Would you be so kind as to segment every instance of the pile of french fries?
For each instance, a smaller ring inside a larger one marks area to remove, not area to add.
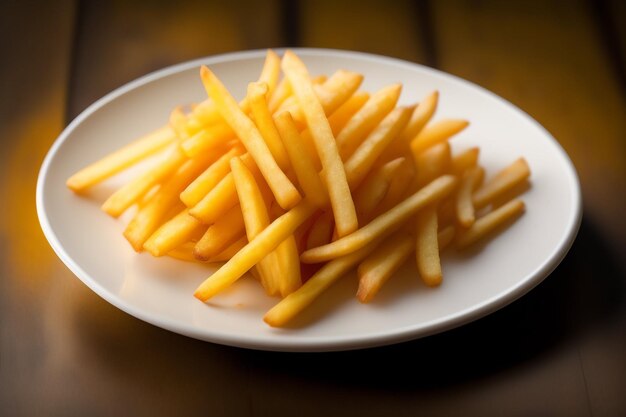
[[[514,197],[529,184],[530,169],[522,157],[485,182],[483,169],[478,163],[479,149],[474,147],[452,156],[450,139],[468,126],[467,120],[445,119],[431,122],[439,99],[435,91],[413,106],[397,106],[402,86],[396,83],[372,93],[359,90],[364,75],[340,69],[330,76],[312,77],[299,57],[289,50],[281,57],[269,50],[258,81],[249,83],[246,97],[238,103],[212,71],[203,65],[199,73],[209,99],[183,110],[182,106],[173,110],[168,124],[77,172],[66,182],[69,188],[78,193],[151,156],[157,161],[120,188],[105,201],[101,209],[115,218],[133,207],[135,211],[123,234],[135,250],[200,262],[226,262],[199,286],[194,296],[205,302],[249,272],[259,281],[268,295],[282,298],[263,318],[270,326],[283,326],[316,299],[329,285],[356,268],[359,279],[357,299],[364,303],[370,302],[388,279],[413,255],[419,276],[427,286],[439,286],[443,278],[439,252],[450,246],[464,249],[522,214],[525,204]]]

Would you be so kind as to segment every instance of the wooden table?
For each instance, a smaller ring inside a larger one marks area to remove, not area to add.
[[[0,294],[0,414],[8,416],[55,415],[360,415],[478,415],[626,416],[626,224],[624,220],[626,181],[626,5],[620,1],[377,1],[343,2],[339,0],[254,2],[80,1],[61,0],[56,2],[8,1],[0,5],[0,112],[1,267]],[[282,46],[309,46],[359,50],[393,56],[435,67],[482,85],[518,105],[545,126],[569,153],[581,177],[585,213],[580,233],[568,257],[552,275],[528,295],[488,317],[446,333],[390,347],[352,352],[317,354],[268,353],[214,345],[174,334],[137,320],[106,303],[73,276],[55,256],[39,228],[34,201],[37,172],[45,154],[65,125],[89,104],[120,85],[153,70],[190,59],[230,51]]]

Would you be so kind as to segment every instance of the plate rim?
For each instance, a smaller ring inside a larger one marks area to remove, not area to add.
[[[523,296],[549,276],[565,257],[576,239],[582,219],[582,203],[580,182],[573,163],[564,149],[548,130],[524,111],[502,97],[479,85],[452,74],[420,64],[392,57],[364,52],[324,48],[271,48],[280,54],[289,49],[303,57],[318,56],[338,56],[389,64],[440,76],[456,84],[467,86],[489,96],[519,115],[536,127],[550,140],[565,163],[570,181],[572,201],[572,213],[567,222],[567,231],[544,262],[517,284],[479,303],[460,311],[417,325],[401,327],[367,336],[355,336],[314,337],[304,340],[281,340],[277,343],[266,337],[261,338],[250,335],[213,334],[210,329],[199,330],[193,326],[150,313],[132,305],[108,290],[86,272],[67,252],[53,230],[44,203],[44,186],[48,170],[60,147],[81,123],[101,108],[125,94],[154,81],[200,66],[263,57],[268,49],[258,49],[225,53],[195,59],[166,67],[149,73],[118,87],[92,103],[70,122],[56,139],[46,154],[38,173],[36,191],[36,208],[40,225],[46,238],[56,254],[75,276],[99,296],[121,310],[141,320],[170,331],[200,340],[231,346],[258,350],[304,352],[339,351],[374,347],[403,342],[424,337],[452,329],[479,319],[513,302]]]

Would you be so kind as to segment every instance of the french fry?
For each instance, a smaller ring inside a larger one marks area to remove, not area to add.
[[[291,86],[286,78],[283,78],[278,84],[275,90],[268,100],[268,107],[271,114],[274,114],[287,97],[291,96],[292,92]]]
[[[377,247],[378,241],[373,241],[356,251],[349,254],[333,260],[325,265],[297,290],[282,300],[266,313],[263,319],[268,324],[273,327],[278,327],[283,326],[309,305],[322,293],[331,285],[357,265],[363,259]]]
[[[494,199],[528,179],[530,175],[530,170],[525,158],[519,158],[510,165],[503,169],[474,193],[473,198],[474,207],[478,210],[490,204]]]
[[[344,166],[347,179],[349,186],[353,190],[358,187],[374,165],[377,159],[386,147],[405,126],[409,119],[413,109],[409,107],[400,107],[395,109],[390,113],[383,120],[368,136],[359,146],[346,162]]]
[[[188,207],[193,207],[205,197],[230,171],[230,166],[229,162],[231,158],[242,154],[243,150],[238,147],[231,149],[220,157],[218,160],[213,163],[181,192],[180,197],[181,201]]]
[[[167,213],[174,207],[180,205],[179,194],[200,172],[205,169],[209,162],[210,157],[204,156],[186,161],[160,188],[150,199],[144,206],[139,209],[124,231],[124,235],[136,251],[141,251],[145,242],[152,234],[163,222],[166,218]]]
[[[418,188],[428,183],[439,176],[449,171],[449,167],[451,159],[451,150],[448,142],[442,142],[431,147],[420,153],[413,153],[416,172],[416,174],[414,182],[416,187]]]
[[[69,178],[66,183],[67,187],[73,191],[79,193],[96,184],[122,171],[149,156],[154,154],[176,140],[177,137],[171,127],[165,126],[150,133],[129,144],[80,170]]]
[[[352,117],[360,110],[370,97],[369,93],[361,91],[357,91],[335,111],[328,117],[328,121],[335,136],[342,130]]]
[[[215,102],[222,116],[236,133],[256,163],[271,189],[278,203],[284,208],[291,208],[299,202],[301,197],[297,190],[277,164],[260,133],[254,124],[239,107],[228,91],[219,80],[207,67],[203,66],[201,70],[201,77],[208,94]]]
[[[113,217],[117,217],[142,198],[151,189],[157,184],[161,182],[169,176],[183,164],[187,159],[180,149],[178,142],[171,145],[165,152],[163,156],[154,166],[138,176],[134,179],[118,189],[102,204],[101,209]]]
[[[407,159],[406,159],[395,172],[394,176],[390,181],[389,187],[387,192],[383,199],[373,212],[371,217],[376,217],[392,208],[401,201],[413,182],[414,176],[414,171],[413,162]]]
[[[468,120],[454,119],[444,119],[428,125],[411,141],[410,145],[412,152],[416,155],[424,151],[428,148],[432,146],[446,141],[456,134],[465,129],[469,124]]]
[[[453,157],[451,163],[450,170],[452,174],[459,176],[465,171],[477,165],[480,151],[478,147],[473,147]]]
[[[392,179],[396,171],[401,167],[406,158],[400,157],[388,162],[372,172],[363,182],[354,194],[355,207],[360,224],[367,224],[371,219],[371,215],[375,208],[382,200],[385,196],[389,188]]]
[[[205,128],[182,142],[181,145],[183,151],[188,157],[192,158],[204,152],[212,150],[220,146],[229,139],[235,138],[235,133],[227,124],[221,123]]]
[[[415,247],[415,238],[401,230],[392,235],[381,244],[379,249],[368,256],[358,267],[359,284],[357,292],[357,299],[364,304],[370,302],[384,284],[407,260],[413,252]]]
[[[441,229],[438,233],[438,239],[439,249],[440,253],[444,251],[453,241],[456,233],[455,226],[449,225]]]
[[[400,84],[393,84],[382,89],[375,93],[365,104],[347,123],[337,136],[337,145],[342,160],[346,160],[358,147],[365,138],[395,107],[400,95],[402,88]]]
[[[324,207],[328,205],[329,200],[327,191],[315,167],[313,159],[303,146],[300,136],[289,112],[283,112],[275,117],[276,126],[279,132],[301,188],[307,199],[319,207]]]
[[[287,296],[297,290],[302,284],[299,258],[299,254],[295,239],[293,235],[290,235],[282,242],[278,246],[273,253],[274,253],[279,264],[279,270],[280,272],[278,278],[280,292],[283,297]]]
[[[429,122],[436,110],[439,96],[438,91],[434,91],[425,98],[414,110],[411,118],[402,132],[384,151],[380,158],[383,162],[404,155],[410,151],[410,143],[413,138],[422,131],[425,125]]]
[[[385,237],[392,233],[400,227],[420,209],[444,197],[452,192],[456,185],[456,177],[445,175],[433,181],[388,211],[373,220],[368,224],[351,234],[341,238],[329,244],[305,251],[301,256],[301,261],[305,263],[319,263],[354,252],[376,239]]]
[[[330,242],[333,233],[334,225],[332,212],[323,212],[314,222],[307,236],[306,249],[309,249],[326,244]]]
[[[228,261],[232,257],[248,243],[248,238],[243,234],[241,237],[226,247],[226,248],[216,255],[210,258],[206,262],[210,263],[223,262]]]
[[[266,96],[268,92],[267,84],[261,83],[250,83],[248,87],[248,98],[256,126],[261,134],[280,169],[284,171],[288,170],[290,166],[288,155],[273,120],[267,105]]]
[[[430,206],[425,208],[417,215],[416,222],[416,263],[419,274],[425,284],[431,287],[437,286],[441,284],[443,278],[439,254],[438,234],[437,233],[438,228],[437,211],[435,206]]]
[[[303,111],[325,173],[324,177],[335,217],[335,223],[340,236],[345,236],[358,228],[358,223],[343,164],[339,155],[333,134],[323,109],[311,85],[307,69],[297,56],[288,50],[284,55],[282,66]]]
[[[457,248],[464,249],[493,232],[499,227],[521,215],[525,209],[523,201],[517,199],[509,202],[478,219],[473,223],[471,227],[464,231],[457,237],[456,244]]]
[[[207,227],[196,219],[188,214],[188,210],[186,207],[184,210],[162,225],[147,239],[143,246],[143,248],[156,257],[165,255],[186,242],[199,230]]]
[[[250,242],[238,252],[216,272],[205,280],[195,291],[194,296],[204,302],[226,288],[242,276],[295,231],[297,227],[310,217],[316,210],[315,206],[305,200],[274,221],[257,236],[254,240]]]
[[[479,184],[484,174],[484,170],[480,167],[472,167],[463,173],[456,193],[455,204],[456,220],[462,227],[467,228],[471,226],[475,220],[475,212],[472,200],[472,193]]]
[[[232,173],[229,173],[224,177],[194,206],[190,209],[189,213],[201,221],[206,224],[211,224],[215,222],[227,212],[239,203]],[[257,176],[258,168],[249,154],[244,154],[240,158],[252,172]]]
[[[194,251],[194,256],[201,261],[206,261],[220,252],[244,234],[244,222],[241,207],[237,204],[221,218],[213,224],[209,226],[203,236],[196,244]]]
[[[187,242],[169,252],[167,255],[175,259],[176,259],[188,262],[194,262],[198,263],[199,262],[193,255],[193,248],[195,244],[194,242]]]

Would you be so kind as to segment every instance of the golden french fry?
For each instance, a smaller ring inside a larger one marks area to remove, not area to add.
[[[411,140],[418,134],[430,120],[436,110],[439,96],[438,91],[434,91],[425,98],[414,110],[411,118],[402,132],[384,151],[380,158],[383,161],[387,161],[405,154],[409,152]]]
[[[274,252],[279,265],[280,274],[278,278],[280,292],[283,297],[287,296],[297,290],[302,285],[299,254],[295,239],[293,235],[291,235],[278,245]]]
[[[401,167],[406,158],[400,157],[388,162],[372,172],[363,182],[354,194],[355,206],[360,224],[367,224],[371,219],[371,215],[376,207],[384,198],[388,190],[393,177],[397,170]]]
[[[300,204],[290,210],[273,222],[236,254],[216,272],[205,280],[195,291],[194,296],[204,302],[226,288],[242,276],[295,231],[297,227],[310,217],[316,210],[315,206],[304,199]]]
[[[224,177],[194,206],[190,210],[190,214],[206,224],[211,224],[215,222],[227,212],[239,203],[232,173],[229,173]],[[255,175],[258,173],[258,168],[249,154],[244,154],[240,158]]]
[[[67,180],[66,184],[73,192],[81,192],[94,185],[122,171],[147,157],[156,153],[178,138],[170,126],[165,126],[150,133],[95,162],[82,169],[73,175]]]
[[[221,123],[206,128],[198,132],[181,143],[182,149],[188,157],[194,157],[202,153],[222,146],[226,141],[236,137],[234,132],[226,123]]]
[[[221,218],[213,224],[209,226],[203,236],[196,244],[194,251],[194,255],[198,260],[206,261],[218,254],[228,246],[244,234],[244,222],[241,207],[237,204]]]
[[[456,216],[457,221],[462,227],[466,228],[471,226],[475,220],[475,212],[472,200],[472,194],[481,181],[485,171],[480,167],[476,166],[467,170],[462,176],[457,191],[455,200]]]
[[[450,169],[451,173],[458,176],[467,170],[477,165],[480,151],[478,147],[473,147],[453,157],[450,165]]]
[[[392,208],[402,200],[406,194],[414,180],[414,169],[412,160],[405,159],[395,173],[394,177],[391,179],[388,190],[383,199],[373,212],[371,217],[376,217]]]
[[[343,164],[338,152],[334,137],[323,108],[313,90],[306,67],[298,57],[289,50],[284,55],[282,64],[284,73],[290,81],[293,90],[305,115],[308,127],[313,139],[325,173],[324,177],[335,217],[336,226],[340,236],[348,235],[359,227]]]
[[[386,147],[405,126],[409,119],[413,109],[406,107],[400,107],[395,109],[390,113],[383,120],[368,136],[359,146],[345,163],[345,172],[349,186],[353,190],[358,187],[374,165],[377,159]]]
[[[401,92],[402,86],[399,84],[394,84],[380,90],[373,95],[365,104],[347,123],[337,136],[337,146],[343,160],[346,160],[358,147],[365,138],[395,107]]]
[[[454,119],[444,119],[428,125],[411,141],[410,146],[413,154],[417,155],[432,146],[446,141],[453,136],[466,128],[469,124],[468,120]]]
[[[415,180],[415,187],[419,188],[441,175],[449,171],[449,167],[451,159],[451,150],[448,142],[442,142],[431,147],[420,153],[413,153],[416,173]]]
[[[283,112],[275,117],[276,126],[287,151],[290,160],[301,188],[307,199],[319,207],[323,207],[327,205],[329,201],[326,189],[315,167],[313,159],[303,146],[300,136],[289,112]]]
[[[187,242],[169,252],[167,255],[175,259],[190,262],[200,262],[193,256],[193,250],[195,243],[193,242]]]
[[[101,209],[113,217],[117,217],[142,198],[151,189],[157,184],[161,182],[169,176],[183,164],[187,159],[181,151],[178,142],[171,145],[165,152],[162,158],[156,162],[154,166],[138,176],[134,179],[118,189],[102,204]]]
[[[220,157],[213,163],[181,192],[180,197],[181,201],[188,207],[193,207],[205,197],[230,171],[230,166],[229,162],[231,158],[243,154],[243,149],[236,147],[231,149]]]
[[[124,235],[136,251],[141,251],[145,242],[156,229],[162,224],[170,210],[180,205],[179,194],[200,172],[205,169],[209,162],[210,162],[205,154],[204,156],[192,159],[184,163],[157,191],[144,206],[139,209],[124,231]]]
[[[438,233],[438,239],[439,249],[440,253],[444,251],[454,239],[456,232],[454,226],[449,225],[441,229]]]
[[[261,83],[265,83],[268,87],[268,94],[272,94],[276,87],[280,76],[280,67],[281,59],[272,49],[268,49],[266,56],[265,62],[258,80]]]
[[[373,240],[387,236],[401,226],[420,209],[444,197],[452,192],[457,182],[456,177],[445,175],[433,181],[388,211],[382,214],[363,227],[351,234],[341,238],[329,244],[305,251],[301,256],[301,261],[305,263],[317,263],[340,257],[353,252],[363,247]]]
[[[357,292],[357,297],[360,302],[368,304],[378,292],[382,286],[409,258],[415,247],[415,238],[402,230],[387,238],[379,247],[379,249],[369,255],[358,267],[359,284]]]
[[[240,108],[228,91],[219,80],[207,67],[203,66],[201,70],[201,77],[208,94],[215,102],[222,116],[236,133],[256,163],[271,189],[278,203],[284,208],[291,208],[300,201],[301,197],[297,190],[277,164],[256,126]]]
[[[343,129],[348,122],[364,105],[370,97],[369,93],[361,91],[357,91],[335,111],[328,117],[328,121],[335,136]]]
[[[509,221],[511,221],[523,213],[525,208],[523,201],[519,200],[512,200],[475,221],[470,228],[464,231],[457,237],[456,244],[459,249],[463,249],[469,246],[475,242],[481,239]]]
[[[416,263],[419,274],[425,284],[431,287],[440,285],[443,279],[439,254],[438,234],[437,232],[438,228],[437,211],[435,206],[432,205],[425,208],[417,215],[416,222]]]
[[[474,207],[478,210],[490,204],[494,199],[528,179],[530,175],[530,170],[525,158],[519,158],[510,165],[503,169],[474,193],[473,198]]]
[[[330,242],[333,233],[334,227],[332,212],[323,212],[314,222],[308,234],[305,249],[309,249],[326,244]]]
[[[250,83],[248,87],[248,93],[247,97],[251,108],[255,123],[262,137],[265,141],[271,153],[281,170],[285,171],[289,169],[290,165],[286,149],[280,137],[267,105],[266,97],[268,90],[267,84],[261,83]]]
[[[248,243],[248,239],[244,234],[241,237],[226,247],[226,248],[216,255],[208,259],[206,262],[211,263],[228,261],[232,257],[242,248]],[[193,254],[193,247],[192,249],[192,256]],[[196,259],[194,255],[194,259]]]
[[[156,257],[165,255],[186,242],[200,229],[206,229],[206,226],[196,219],[188,214],[187,208],[159,227],[144,243],[143,248]]]
[[[271,114],[274,114],[285,100],[286,99],[291,96],[292,92],[291,87],[287,79],[283,78],[278,84],[274,92],[270,96],[268,100],[268,107]]]
[[[363,259],[377,247],[378,241],[373,241],[356,251],[349,254],[333,260],[326,264],[296,291],[283,299],[265,314],[264,321],[274,327],[279,327],[284,325],[315,300],[319,295],[340,278],[352,269]]]

